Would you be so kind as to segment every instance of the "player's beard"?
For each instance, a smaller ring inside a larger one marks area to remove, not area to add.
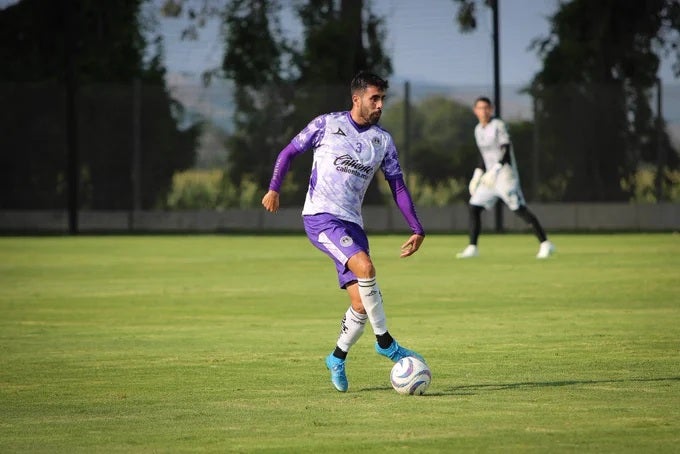
[[[361,126],[369,126],[377,124],[381,116],[382,111],[381,109],[377,109],[373,111],[370,110],[370,107],[361,102],[361,103],[358,107],[358,115],[361,120]]]
[[[381,115],[381,110],[376,110],[372,112],[367,108],[366,107],[364,118],[366,118],[369,125],[373,125],[377,124],[380,119]]]

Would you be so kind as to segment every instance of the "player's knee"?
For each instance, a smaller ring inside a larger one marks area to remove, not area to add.
[[[375,276],[376,272],[372,262],[370,258],[367,254],[363,253],[359,253],[350,258],[348,265],[349,269],[359,278],[370,278]]]
[[[368,261],[363,261],[359,262],[358,266],[356,271],[354,271],[357,276],[363,278],[369,278],[374,277],[376,273],[373,265],[371,261],[367,260]]]
[[[522,205],[517,209],[513,211],[515,214],[526,222],[528,223],[531,222],[532,217],[533,217],[531,213],[527,208],[526,206]]]

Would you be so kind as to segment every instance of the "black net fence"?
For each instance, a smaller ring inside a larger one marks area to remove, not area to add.
[[[138,81],[127,84],[91,84],[78,86],[74,93],[54,82],[32,83],[0,83],[0,173],[0,210],[65,210],[74,202],[79,210],[170,210],[193,209],[213,210],[257,206],[267,185],[276,154],[317,114],[349,108],[348,87],[269,87],[254,93],[237,92],[230,83],[151,85]],[[503,87],[501,112],[510,130],[525,195],[532,202],[679,201],[680,197],[678,163],[679,87],[656,87],[638,94],[619,87],[559,86],[524,90],[520,87]],[[414,86],[392,82],[381,124],[393,135],[417,205],[442,205],[467,202],[466,184],[478,159],[472,131],[476,123],[470,107],[478,95],[493,96],[493,87]],[[312,153],[296,162],[283,191],[290,204],[302,204]],[[367,203],[382,204],[391,199],[378,182],[367,197]],[[69,101],[73,102],[73,116],[69,116]]]

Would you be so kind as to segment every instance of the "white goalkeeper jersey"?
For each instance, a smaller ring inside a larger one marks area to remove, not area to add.
[[[510,137],[505,124],[501,119],[493,118],[487,125],[483,126],[479,122],[476,126],[474,132],[476,143],[483,159],[486,169],[490,169],[494,164],[502,161],[504,152],[501,145],[512,145],[511,144]],[[514,170],[515,167],[515,161],[511,146],[509,148],[510,155],[507,158]]]
[[[399,178],[402,174],[394,142],[390,134],[377,125],[361,127],[352,120],[349,111],[321,115],[310,122],[291,142],[300,151],[312,149],[314,153],[312,170],[308,189],[302,214],[307,215],[322,213],[330,213],[341,219],[355,223],[363,227],[361,208],[366,190],[379,167],[387,179]]]

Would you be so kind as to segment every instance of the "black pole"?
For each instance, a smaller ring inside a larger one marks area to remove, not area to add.
[[[65,77],[66,112],[65,117],[67,156],[68,208],[69,234],[74,235],[78,234],[79,229],[78,222],[79,189],[79,165],[78,132],[76,99],[77,93],[77,84],[75,64],[75,37],[74,33],[75,21],[75,16],[71,0],[63,0],[64,28]]]
[[[128,218],[128,229],[133,232],[136,212],[141,210],[141,153],[141,93],[142,87],[140,78],[135,78],[133,82],[132,88],[132,134],[133,138],[132,145],[131,177],[132,189],[132,195],[131,206]]]
[[[533,116],[534,120],[533,135],[532,164],[532,201],[538,201],[539,197],[539,163],[540,155],[539,151],[540,147],[540,139],[539,102],[535,96],[533,98]]]
[[[656,94],[657,95],[656,104],[657,115],[656,122],[656,144],[657,158],[656,187],[656,199],[657,203],[662,202],[664,197],[663,190],[663,174],[666,163],[666,148],[663,139],[663,123],[662,100],[662,83],[660,78],[657,78],[656,83],[657,87]]]
[[[501,99],[500,76],[499,47],[499,0],[491,0],[490,4],[492,8],[493,22],[493,49],[494,71],[494,95],[495,115],[501,119]],[[503,207],[501,203],[496,203],[495,210],[495,228],[496,232],[501,232],[504,230],[503,225]]]
[[[406,80],[404,87],[404,132],[403,155],[403,159],[399,160],[401,161],[402,170],[406,173],[408,173],[408,169],[410,157],[411,128],[411,119],[410,87],[410,83]]]

